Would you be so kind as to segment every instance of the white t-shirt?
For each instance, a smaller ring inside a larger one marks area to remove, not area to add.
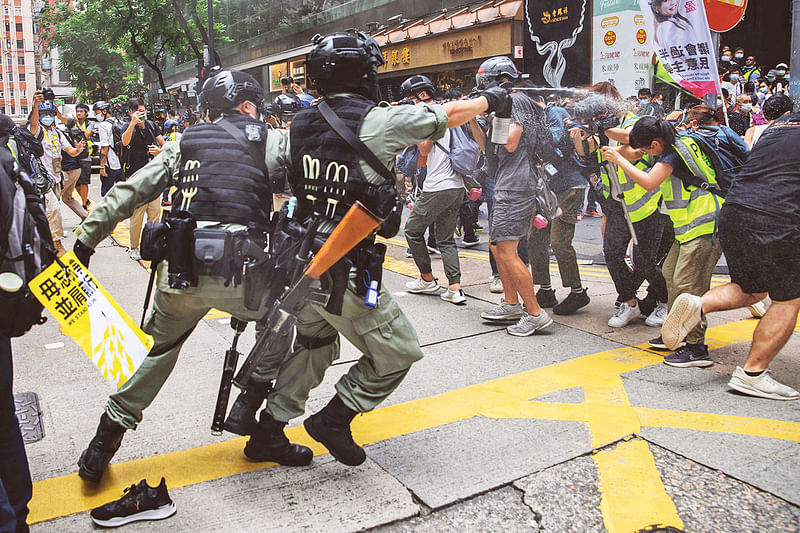
[[[458,175],[454,171],[448,155],[439,146],[443,147],[449,151],[450,147],[450,132],[448,129],[442,138],[435,142],[433,147],[427,158],[427,172],[423,186],[423,192],[435,192],[460,188],[464,188],[463,179]]]
[[[109,147],[107,158],[107,164],[110,169],[115,170],[121,169],[121,165],[118,157],[114,150],[114,142],[112,129],[113,127],[113,120],[106,119],[105,121],[99,122],[95,126],[98,132],[99,138],[99,145],[101,149],[106,146]]]
[[[54,127],[46,128],[40,124],[40,131],[38,136],[43,144],[44,152],[40,159],[49,176],[51,182],[56,183],[61,182],[61,174],[54,171],[53,159],[62,159],[61,151],[63,146],[70,146],[69,142],[64,136],[64,134]]]

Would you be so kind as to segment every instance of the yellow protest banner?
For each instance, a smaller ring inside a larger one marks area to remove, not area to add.
[[[152,337],[145,334],[70,251],[60,259],[63,266],[54,262],[29,283],[30,290],[42,304],[60,323],[63,332],[73,338],[90,358],[107,381],[118,389],[129,379],[142,362],[153,345]]]

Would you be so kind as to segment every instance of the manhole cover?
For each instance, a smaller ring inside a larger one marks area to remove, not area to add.
[[[44,432],[38,398],[36,392],[22,392],[14,395],[15,407],[15,413],[18,419],[24,443],[28,444],[36,442],[44,438]]]

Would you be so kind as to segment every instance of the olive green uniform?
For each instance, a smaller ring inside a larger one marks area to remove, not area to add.
[[[307,305],[299,315],[296,327],[298,336],[317,339],[335,337],[337,330],[364,354],[336,384],[337,394],[348,408],[358,412],[367,412],[383,401],[402,381],[413,363],[423,357],[415,330],[389,292],[381,288],[378,308],[368,308],[354,290],[354,277],[352,273],[349,288],[345,293],[341,315],[332,315],[318,305]],[[377,107],[367,112],[358,136],[384,164],[391,168],[395,158],[408,146],[427,140],[436,140],[444,136],[448,120],[443,108],[435,105]],[[339,341],[310,349],[295,340],[294,350],[282,364],[273,391],[267,398],[267,411],[276,420],[286,422],[303,414],[309,390],[321,382],[327,369],[339,356]],[[361,167],[366,178],[377,185],[385,180],[363,161]],[[323,231],[333,229],[329,224]],[[283,158],[289,159],[288,150]]]
[[[262,318],[267,310],[249,311],[244,306],[244,285],[225,287],[223,277],[199,276],[197,286],[182,290],[169,288],[166,261],[159,263],[153,308],[144,325],[144,332],[153,336],[154,345],[142,364],[125,384],[109,397],[106,411],[111,420],[129,429],[134,429],[142,418],[142,412],[154,399],[174,367],[182,345],[198,323],[212,307],[227,312],[239,319],[252,321]],[[167,141],[162,152],[125,182],[117,183],[76,230],[77,238],[86,246],[94,248],[109,235],[119,222],[130,217],[135,208],[159,197],[166,188],[179,185],[180,152],[179,143]],[[273,130],[268,134],[266,150],[269,155],[267,163],[270,171],[284,164],[280,156],[284,151],[282,146],[289,142],[286,133]],[[244,226],[198,221],[198,227],[220,227],[232,232],[245,230]],[[270,205],[272,198],[265,198],[264,202]]]

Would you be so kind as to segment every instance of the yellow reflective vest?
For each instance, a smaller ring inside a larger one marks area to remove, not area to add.
[[[719,211],[725,199],[709,190],[692,185],[687,185],[675,176],[671,176],[661,184],[660,189],[674,227],[675,236],[679,243],[685,243],[704,235],[714,235],[716,228],[716,223]],[[696,141],[687,136],[679,136],[674,145],[675,149],[688,168],[693,172],[702,172],[710,185],[715,186],[716,181],[715,173],[709,159],[702,151]]]

